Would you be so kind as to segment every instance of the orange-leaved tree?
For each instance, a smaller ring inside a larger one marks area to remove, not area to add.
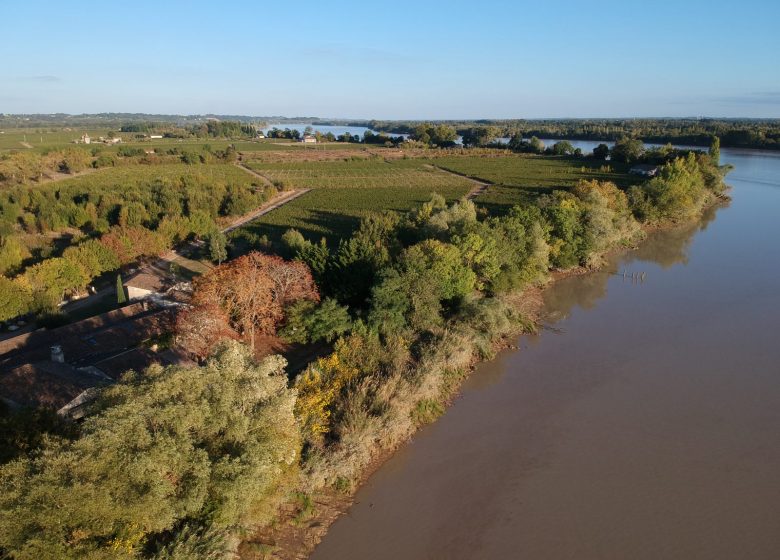
[[[284,308],[291,303],[303,299],[319,302],[319,296],[308,265],[298,261],[287,261],[277,256],[253,252],[218,266],[194,281],[193,309],[211,309],[214,322],[219,323],[218,317],[222,317],[229,328],[241,334],[254,349],[255,335],[259,333],[273,335],[284,317]],[[190,311],[191,320],[208,316],[208,311],[198,315]],[[191,329],[185,324],[180,327],[185,330]],[[214,339],[211,347],[219,340]],[[206,342],[205,337],[197,337]]]

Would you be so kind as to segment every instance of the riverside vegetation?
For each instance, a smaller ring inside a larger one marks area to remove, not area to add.
[[[282,257],[253,253],[218,266],[196,281],[192,307],[177,323],[177,339],[205,364],[200,367],[153,368],[143,373],[129,372],[119,383],[102,391],[86,422],[76,427],[45,416],[33,420],[39,432],[21,440],[3,423],[8,462],[0,468],[0,550],[13,559],[86,558],[219,558],[236,549],[241,538],[250,542],[253,529],[272,522],[282,503],[302,503],[297,522],[311,514],[312,495],[333,491],[350,492],[372,460],[406,440],[421,425],[437,418],[475,361],[489,358],[505,337],[533,327],[533,307],[522,294],[547,281],[551,270],[599,266],[604,252],[637,243],[646,227],[690,219],[723,192],[723,172],[713,154],[669,152],[657,176],[641,185],[618,184],[596,177],[570,181],[565,189],[547,188],[493,213],[470,199],[449,201],[439,194],[405,212],[366,212],[351,235],[327,240],[289,228],[272,244]],[[259,334],[330,345],[331,351],[290,379],[281,357],[252,358],[250,348]]]

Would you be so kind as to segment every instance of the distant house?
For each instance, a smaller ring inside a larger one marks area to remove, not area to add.
[[[156,134],[152,134],[151,136],[150,134],[150,139],[162,139],[163,137],[163,135]]]
[[[144,151],[146,155],[151,155],[156,153],[154,149],[145,149]]]
[[[258,133],[256,136],[257,139],[265,139],[265,135],[262,133]]]
[[[311,135],[304,135],[302,139],[300,141],[304,143],[317,143],[317,140],[315,136]]]
[[[91,139],[89,135],[86,133],[84,133],[81,138],[81,143],[88,144],[92,143],[91,142]]]
[[[658,171],[658,167],[654,165],[648,164],[639,164],[632,167],[629,171],[629,173],[646,177],[653,177],[657,175]]]

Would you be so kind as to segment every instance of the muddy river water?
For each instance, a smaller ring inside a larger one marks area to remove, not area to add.
[[[737,166],[726,181],[733,186],[731,204],[709,210],[699,223],[654,234],[635,251],[614,257],[604,271],[562,280],[545,292],[545,328],[539,335],[521,337],[518,351],[504,352],[493,361],[480,365],[464,386],[461,396],[440,420],[422,430],[366,482],[350,511],[336,522],[312,556],[314,560],[485,559],[773,560],[780,558],[780,153],[723,149],[722,160]]]

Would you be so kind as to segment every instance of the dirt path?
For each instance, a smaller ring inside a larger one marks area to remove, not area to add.
[[[427,166],[450,175],[463,178],[473,183],[473,187],[466,195],[466,199],[473,199],[484,192],[492,183],[487,182],[459,173],[454,172],[444,168],[431,164],[427,164]]]
[[[304,188],[306,189],[296,189],[282,192],[254,211],[243,216],[222,230],[225,234],[276,209],[303,195],[312,189]]]
[[[250,168],[243,163],[241,159],[240,159],[234,164],[238,167],[244,171],[259,179],[267,186],[274,186],[272,182],[265,176],[254,170]]]

